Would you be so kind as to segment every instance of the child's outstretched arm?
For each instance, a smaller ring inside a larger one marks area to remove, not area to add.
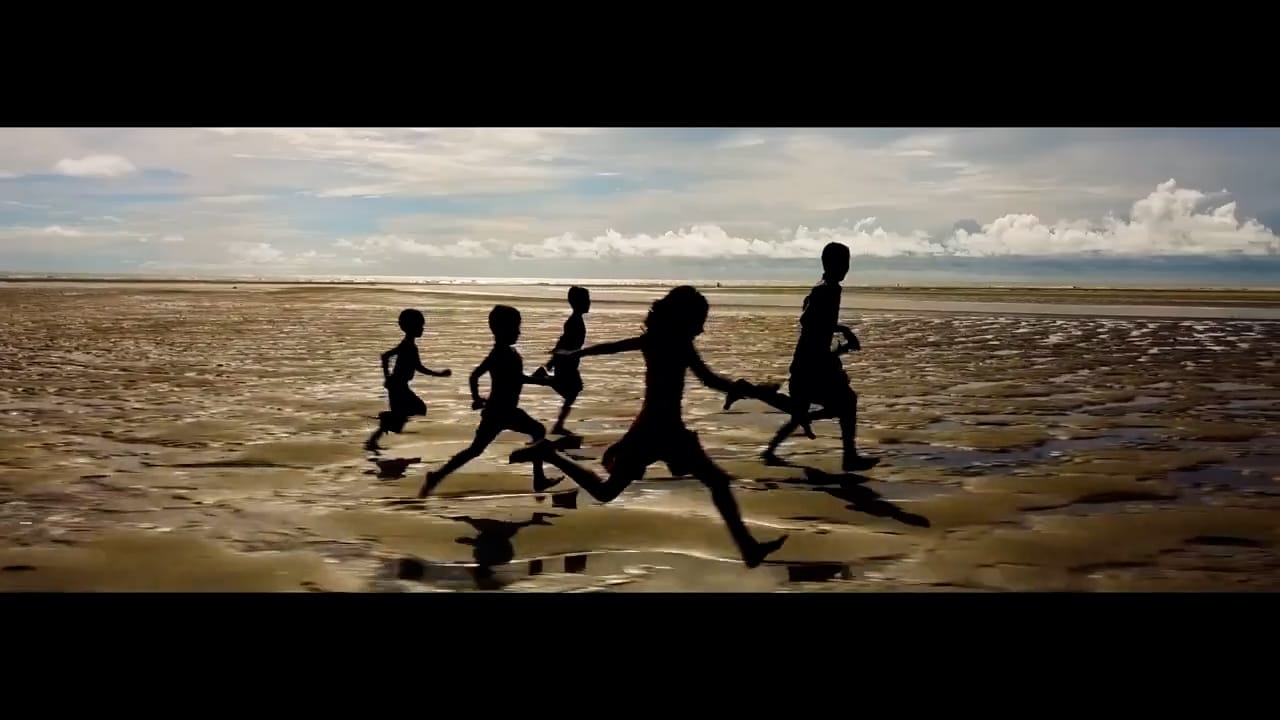
[[[630,351],[636,351],[642,349],[643,339],[641,335],[625,340],[600,344],[575,350],[556,350],[556,356],[576,356],[583,357],[588,356],[613,354]]]
[[[711,371],[702,360],[696,349],[692,353],[689,365],[696,377],[705,385],[715,390],[726,393],[737,392],[748,387],[755,387],[742,379],[736,383]],[[748,394],[739,392],[739,394]]]
[[[485,400],[479,394],[479,378],[487,372],[490,361],[490,359],[487,355],[483,362],[474,369],[469,378],[469,386],[473,401],[472,406],[474,410],[484,406]]]
[[[852,345],[856,345],[858,341],[852,330],[849,327],[842,324],[836,324],[836,331],[840,333],[848,344]]]
[[[451,377],[451,370],[447,369],[440,371],[434,371],[427,368],[419,361],[417,369],[418,371],[430,376],[441,377]]]
[[[545,367],[538,367],[534,374],[521,374],[522,382],[526,384],[530,384],[548,386],[552,384]]]

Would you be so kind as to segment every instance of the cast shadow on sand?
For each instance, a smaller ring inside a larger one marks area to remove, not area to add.
[[[871,478],[855,473],[830,473],[815,467],[785,461],[784,466],[803,470],[803,477],[771,482],[812,486],[817,490],[848,503],[847,509],[877,517],[889,518],[911,526],[926,528],[931,526],[929,520],[923,516],[905,511],[865,485]]]
[[[374,475],[379,479],[402,479],[408,467],[423,462],[419,456],[414,458],[391,458],[387,459],[369,458],[377,466],[377,470],[366,471],[366,475]]]
[[[847,484],[837,487],[822,487],[821,491],[833,497],[849,503],[847,509],[878,517],[888,518],[915,527],[927,528],[931,526],[930,521],[921,515],[907,512],[898,506],[886,500],[873,490],[862,485]]]

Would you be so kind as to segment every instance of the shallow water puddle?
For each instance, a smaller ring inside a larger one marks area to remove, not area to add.
[[[385,562],[382,573],[384,577],[450,591],[485,591],[508,590],[556,592],[609,591],[618,592],[764,592],[780,590],[796,584],[856,580],[880,565],[882,561],[867,561],[860,563],[821,562],[767,563],[757,568],[748,569],[735,559],[723,559],[682,553],[641,551],[613,551],[538,557],[487,567],[471,563],[438,563],[411,557],[399,558]]]

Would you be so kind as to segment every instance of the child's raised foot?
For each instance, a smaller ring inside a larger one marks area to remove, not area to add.
[[[768,556],[782,547],[785,543],[787,539],[788,535],[784,535],[774,540],[764,543],[757,543],[744,554],[744,562],[748,568],[754,568],[759,566]]]
[[[558,450],[576,450],[582,447],[583,437],[574,433],[566,431],[567,432],[561,433],[561,437],[553,442],[554,447]]]
[[[806,438],[812,440],[817,438],[812,428],[810,420],[801,421],[800,428],[806,437]]]
[[[419,499],[426,498],[429,494],[439,482],[436,473],[428,472],[426,475],[425,481],[418,491],[417,496]]]
[[[364,450],[375,455],[380,454],[383,450],[374,439],[369,439],[364,445]]]
[[[529,462],[542,458],[554,451],[554,446],[551,440],[543,438],[512,452],[509,457],[509,464],[517,464]]]
[[[760,457],[765,465],[777,467],[786,466],[788,463],[771,451],[767,450],[762,453]]]
[[[534,477],[533,484],[534,491],[540,493],[545,491],[559,484],[565,478],[562,476],[553,478],[549,478],[544,475]]]

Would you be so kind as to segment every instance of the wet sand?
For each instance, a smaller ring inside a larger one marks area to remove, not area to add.
[[[567,312],[559,287],[419,288],[196,284],[0,283],[6,326],[0,378],[0,590],[515,591],[1280,590],[1280,377],[1275,298],[1168,292],[1008,290],[993,302],[989,293],[845,293],[864,349],[845,360],[862,400],[862,444],[882,466],[847,482],[758,463],[757,454],[784,417],[752,400],[721,411],[722,398],[689,378],[685,419],[731,475],[748,522],[762,540],[789,532],[789,543],[760,569],[744,569],[705,491],[695,480],[670,478],[661,464],[610,505],[600,505],[565,481],[546,494],[532,493],[528,467],[505,463],[524,438],[508,433],[424,502],[412,498],[425,473],[468,443],[475,426],[465,379],[491,344],[484,320],[496,297],[509,298],[524,314],[523,352],[528,370],[545,360]],[[711,367],[728,376],[785,381],[802,289],[708,288],[713,316],[698,346]],[[398,341],[394,316],[405,306],[420,307],[429,320],[420,344],[425,365],[452,368],[453,378],[414,380],[429,412],[386,440],[385,459],[422,459],[404,469],[380,469],[359,449],[384,401],[377,355]],[[585,392],[569,422],[587,441],[574,455],[592,462],[625,430],[640,403],[642,361],[636,355],[584,359]],[[655,288],[601,288],[588,322],[589,343],[636,333]],[[821,422],[817,440],[794,437],[780,452],[796,464],[835,474],[840,460],[835,422]],[[560,402],[550,389],[529,387],[523,407],[550,426]]]

